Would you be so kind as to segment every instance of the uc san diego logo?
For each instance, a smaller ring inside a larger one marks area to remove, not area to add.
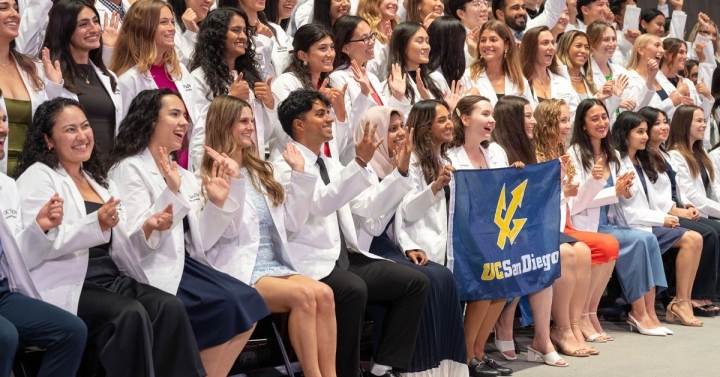
[[[506,204],[505,185],[503,185],[498,201],[494,219],[495,224],[500,228],[497,242],[498,248],[505,249],[506,241],[509,240],[511,245],[514,242],[527,220],[527,218],[517,219],[513,218],[518,208],[521,207],[528,181],[527,178],[511,192],[512,198],[508,207]],[[502,216],[503,211],[505,211],[505,217]]]

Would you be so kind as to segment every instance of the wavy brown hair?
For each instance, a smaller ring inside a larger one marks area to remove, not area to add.
[[[695,111],[702,108],[692,105],[681,105],[676,110],[672,118],[669,137],[667,142],[669,151],[675,150],[679,152],[685,160],[690,170],[690,175],[694,180],[700,173],[700,168],[693,155],[696,154],[706,169],[711,181],[715,180],[715,173],[712,161],[703,147],[703,140],[697,140],[691,145],[689,139],[690,129]]]
[[[686,46],[684,41],[676,38],[666,38],[663,42],[664,53],[660,63],[660,68],[666,65],[672,65],[680,51],[681,47]],[[669,60],[667,59],[669,54]]]
[[[119,32],[116,45],[109,68],[119,77],[133,66],[137,66],[140,74],[147,75],[157,56],[157,51],[154,39],[155,33],[159,25],[160,12],[164,6],[173,12],[170,4],[161,0],[138,0],[128,11],[123,19],[122,27]],[[182,77],[180,62],[173,47],[164,53],[161,64],[172,67],[169,73],[176,81]]]
[[[222,95],[215,98],[210,105],[207,115],[205,145],[220,153],[224,153],[232,157],[238,150],[232,134],[234,126],[240,117],[244,108],[253,109],[246,101],[229,95]],[[282,204],[284,197],[284,187],[274,179],[274,170],[272,164],[257,156],[257,146],[254,144],[242,150],[242,160],[254,188],[269,198],[274,206]],[[200,168],[203,176],[211,174],[214,160],[205,153],[202,158]]]
[[[424,180],[427,184],[431,184],[439,176],[440,170],[439,159],[442,159],[449,163],[451,162],[446,153],[450,143],[446,143],[441,146],[439,157],[436,153],[435,141],[431,130],[436,116],[436,109],[437,105],[441,105],[449,109],[449,106],[442,100],[429,99],[417,102],[412,108],[405,123],[409,130],[414,127],[413,152],[418,160],[415,166],[421,166]]]
[[[534,150],[533,141],[528,138],[525,131],[525,105],[529,104],[529,101],[523,97],[506,95],[499,100],[495,106],[494,117],[496,121],[496,127],[492,134],[492,140],[502,147],[506,153],[510,164],[519,161],[525,164],[532,164],[538,162]]]
[[[543,162],[558,158],[566,153],[566,149],[563,143],[558,143],[559,127],[559,122],[562,106],[567,106],[566,102],[561,99],[553,99],[542,101],[535,109],[534,114],[537,123],[534,129],[534,137],[535,151],[538,162]]]
[[[524,86],[523,73],[520,67],[520,63],[518,53],[513,34],[506,24],[497,20],[490,20],[481,27],[479,34],[481,36],[487,30],[494,31],[505,43],[508,47],[507,53],[504,58],[502,64],[502,68],[504,73],[509,76],[511,81],[518,86],[520,93],[525,90]],[[471,80],[477,80],[482,73],[487,69],[487,63],[480,54],[477,59],[469,66]]]
[[[532,91],[532,85],[539,43],[538,42],[541,33],[546,31],[550,32],[550,29],[546,26],[538,26],[527,31],[523,37],[524,43],[521,44],[520,51],[520,56],[523,74],[528,81]],[[548,69],[552,73],[559,76],[558,63],[554,58]]]

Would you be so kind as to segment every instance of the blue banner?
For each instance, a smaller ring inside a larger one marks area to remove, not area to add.
[[[459,170],[455,173],[451,186],[450,222],[449,226],[448,243],[454,275],[461,300],[480,300],[501,299],[527,295],[549,286],[560,276],[559,249],[560,219],[560,196],[561,188],[559,159],[543,163],[530,165],[521,169],[509,168],[482,170]]]

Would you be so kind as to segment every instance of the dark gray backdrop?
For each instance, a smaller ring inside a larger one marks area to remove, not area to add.
[[[684,0],[684,4],[683,6],[684,10],[688,15],[688,20],[686,26],[686,33],[689,33],[692,29],[697,21],[697,15],[699,12],[703,12],[709,15],[709,16],[716,24],[720,24],[720,0]],[[657,0],[639,0],[637,2],[639,7],[643,8],[646,7],[657,6]]]

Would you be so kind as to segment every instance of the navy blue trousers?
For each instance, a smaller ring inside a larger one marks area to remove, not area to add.
[[[70,313],[53,305],[10,291],[7,279],[3,279],[0,283],[0,377],[9,377],[12,369],[15,354],[20,340],[46,350],[43,356],[40,371],[37,377],[75,376],[81,360],[87,337],[87,328],[81,319]]]

